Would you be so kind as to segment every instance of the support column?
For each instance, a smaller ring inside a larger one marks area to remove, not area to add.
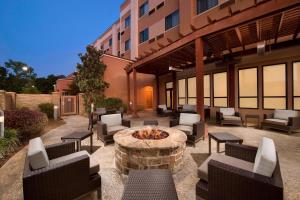
[[[160,95],[159,96],[160,92],[159,90],[160,90],[159,76],[158,75],[154,76],[156,77],[156,100],[157,108],[160,103],[160,99],[159,97]]]
[[[134,93],[133,102],[133,113],[132,117],[136,117],[134,118],[138,117],[137,112],[137,79],[136,81],[137,77],[136,79],[137,73],[136,75],[136,70],[134,67],[133,72],[133,95]]]
[[[234,109],[235,105],[235,68],[234,64],[229,64],[228,69],[228,82],[229,94],[228,99],[229,97],[229,103],[228,107],[233,107]]]
[[[127,75],[127,113],[131,113],[130,96],[130,91],[131,93],[130,88],[130,72],[128,72]]]
[[[177,79],[176,72],[174,71],[172,72],[173,88],[173,93],[172,95],[173,99],[172,106],[173,104],[173,109],[177,110]]]
[[[196,66],[195,64],[196,70],[196,80],[197,98],[197,112],[201,115],[201,119],[205,120],[204,107],[204,62],[203,58],[204,52],[204,47],[203,43],[202,38],[197,38],[195,41],[195,54]]]

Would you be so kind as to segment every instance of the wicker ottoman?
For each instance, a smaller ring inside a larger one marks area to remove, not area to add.
[[[128,181],[125,187],[123,195],[122,200],[152,200],[156,199],[163,200],[178,200],[178,198],[175,186],[171,172],[168,170],[152,169],[154,170],[133,170],[129,172]]]

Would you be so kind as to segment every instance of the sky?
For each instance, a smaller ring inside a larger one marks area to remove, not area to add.
[[[125,0],[0,0],[0,65],[3,66],[5,61],[11,59],[24,62],[34,69],[38,76],[46,76],[50,74],[61,75],[68,75],[74,71],[79,60],[78,53],[85,52],[85,47],[89,44],[93,43],[108,27],[118,19],[120,5]]]

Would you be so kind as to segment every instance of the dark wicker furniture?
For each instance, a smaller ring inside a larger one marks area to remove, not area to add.
[[[278,158],[277,156],[277,164],[272,176],[271,178],[264,176],[241,169],[237,166],[231,166],[211,159],[208,163],[208,183],[204,180],[200,179],[196,186],[196,193],[197,199],[202,198],[202,199],[217,200],[283,200],[283,185]],[[257,148],[249,146],[230,143],[225,143],[225,155],[253,163],[254,163],[257,150]]]
[[[23,192],[25,200],[69,200],[74,199],[93,191],[97,191],[98,195],[98,199],[101,199],[101,178],[98,173],[90,175],[89,157],[86,155],[72,159],[60,164],[50,166],[37,170],[32,170],[30,166],[28,158],[26,156],[23,177]],[[75,152],[75,142],[67,142],[64,143],[47,146],[46,149],[47,154],[50,160],[70,154]]]
[[[209,154],[211,154],[211,139],[214,139],[217,143],[217,153],[221,152],[220,151],[220,143],[224,143],[228,142],[233,143],[237,143],[241,144],[243,143],[243,139],[240,138],[228,133],[224,132],[217,132],[213,133],[208,133],[209,143]]]
[[[157,110],[156,108],[157,115],[162,117],[173,116],[174,112],[172,109],[167,109],[167,106],[165,105],[158,105]]]
[[[158,126],[158,121],[156,120],[145,120],[144,123],[145,127],[147,125],[154,126]]]
[[[125,186],[124,192],[121,200],[156,200],[154,199],[161,200],[178,200],[178,198],[175,186],[171,172],[168,170],[152,169],[154,170],[133,170],[129,172],[128,180]]]
[[[90,153],[92,153],[93,149],[93,132],[91,131],[76,131],[66,136],[61,137],[62,142],[68,141],[69,140],[74,141],[76,142],[77,150],[78,151],[82,150],[81,149],[81,141],[89,137],[90,137]]]
[[[231,115],[226,115],[221,111],[217,111],[216,114],[216,123],[221,125],[222,126],[226,124],[229,125],[235,125],[242,126],[243,124],[241,116],[239,112],[235,112]],[[221,108],[225,110],[226,109],[231,109],[229,108]]]

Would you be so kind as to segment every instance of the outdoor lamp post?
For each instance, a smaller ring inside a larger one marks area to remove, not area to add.
[[[56,104],[54,107],[54,111],[53,116],[54,120],[57,120],[58,118],[58,107]]]
[[[94,111],[94,105],[95,104],[91,103],[91,113],[95,112]]]
[[[3,138],[4,136],[4,113],[1,109],[0,111],[0,138]]]

